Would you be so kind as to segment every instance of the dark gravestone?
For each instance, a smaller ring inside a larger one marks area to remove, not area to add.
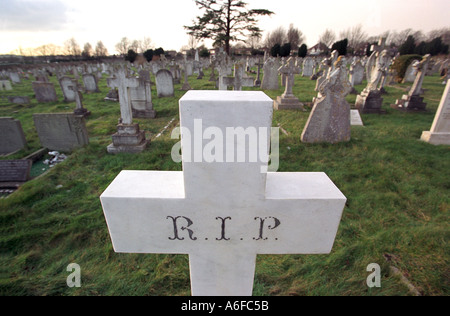
[[[20,121],[14,119],[10,117],[2,117],[0,120],[0,154],[9,154],[15,152],[24,148],[26,144],[26,140]]]
[[[17,187],[21,184],[29,180],[29,176],[32,164],[32,160],[2,160],[0,163],[0,187]]]
[[[85,117],[69,113],[62,113],[58,114],[34,114],[33,117],[36,129],[42,146],[48,148],[49,150],[64,151],[70,151],[88,144],[89,140],[84,118]]]
[[[55,102],[57,101],[57,97],[55,89],[53,83],[43,82],[33,82],[32,84],[35,95],[38,102],[46,103],[47,102]]]

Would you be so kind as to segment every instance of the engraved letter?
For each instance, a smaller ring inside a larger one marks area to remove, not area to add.
[[[169,240],[183,240],[186,238],[180,238],[178,234],[178,228],[177,223],[178,219],[182,218],[186,220],[187,224],[187,226],[182,226],[181,229],[183,231],[187,230],[189,235],[189,238],[194,241],[198,239],[197,238],[193,236],[194,232],[188,228],[193,225],[193,221],[186,217],[180,217],[182,216],[176,217],[175,218],[170,216],[169,216],[165,219],[169,219],[169,218],[173,220],[174,230],[174,237],[172,238],[169,237]]]
[[[225,237],[225,226],[226,220],[231,220],[231,217],[224,218],[218,217],[217,216],[216,220],[222,220],[221,233],[221,238],[216,238],[217,241],[223,240],[228,241],[231,239]]]

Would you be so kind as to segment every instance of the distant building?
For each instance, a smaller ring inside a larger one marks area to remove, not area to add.
[[[308,55],[316,56],[320,55],[325,54],[329,51],[329,48],[323,43],[319,43],[314,46],[308,49]]]

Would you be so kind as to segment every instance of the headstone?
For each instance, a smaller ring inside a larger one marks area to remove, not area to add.
[[[139,153],[146,149],[149,142],[145,137],[145,132],[141,131],[138,124],[133,124],[133,118],[130,93],[130,88],[136,88],[140,86],[139,78],[129,77],[126,67],[119,67],[116,72],[115,77],[108,79],[108,85],[113,88],[118,88],[120,105],[121,117],[117,126],[117,133],[112,136],[113,142],[107,148],[108,153],[112,154],[123,153]]]
[[[11,96],[13,97],[8,97],[8,101],[12,103],[22,105],[26,105],[30,104],[30,100],[28,96]]]
[[[387,50],[384,50],[386,39],[384,38],[380,38],[379,44],[371,46],[373,52],[368,60],[366,66],[366,74],[368,83],[366,87],[356,99],[355,107],[362,113],[376,113],[380,114],[385,112],[382,108],[383,99],[381,90],[383,82],[383,78],[387,73],[389,69],[390,61]]]
[[[69,77],[64,76],[59,79],[59,83],[64,96],[64,102],[75,102],[76,98],[75,97],[75,91],[72,89],[68,87],[70,87],[74,85],[73,81],[75,81],[75,80]]]
[[[85,88],[86,92],[90,92],[97,93],[101,91],[99,90],[96,76],[92,74],[84,74],[83,77],[83,81]]]
[[[450,145],[450,81],[448,81],[437,112],[432,126],[430,131],[423,132],[421,139],[424,141],[434,145]]]
[[[303,110],[303,105],[293,93],[293,88],[295,80],[295,75],[301,73],[301,69],[295,65],[295,61],[292,57],[287,60],[286,65],[279,68],[279,72],[286,75],[286,86],[284,94],[280,98],[280,95],[275,102],[274,100],[274,108],[278,110],[282,110],[297,109]]]
[[[168,97],[173,97],[174,95],[174,90],[172,73],[169,70],[165,69],[160,69],[156,74],[156,81],[157,95],[159,98]]]
[[[320,87],[319,96],[316,100],[314,106],[301,137],[302,142],[307,143],[337,143],[350,141],[351,137],[350,112],[350,106],[345,99],[352,88],[348,80],[348,74],[346,66],[338,59],[335,69],[328,77]]]
[[[351,64],[350,69],[350,82],[352,86],[352,87],[362,84],[364,77],[364,67],[359,59],[357,60]]]
[[[421,62],[417,65],[418,71],[416,78],[408,94],[409,95],[403,95],[402,99],[397,99],[396,103],[390,106],[393,108],[399,110],[410,111],[426,111],[426,103],[422,102],[424,98],[420,96],[421,94],[423,81],[427,71],[431,56],[426,54]]]
[[[181,143],[183,150],[183,172],[149,171],[123,171],[100,197],[115,252],[121,253],[150,253],[189,254],[192,296],[248,296],[252,295],[257,254],[326,254],[331,252],[346,201],[345,197],[324,173],[281,173],[267,172],[267,157],[270,145],[269,137],[273,116],[272,100],[262,92],[222,91],[188,91],[180,101]],[[203,140],[211,135],[216,136],[215,147]],[[253,141],[243,141],[251,133]],[[260,159],[253,157],[256,152],[260,153]],[[214,150],[217,156],[211,159]],[[235,159],[236,154],[244,159]]]
[[[11,80],[14,84],[20,84],[21,82],[21,80],[18,72],[12,71],[9,74],[9,76]]]
[[[83,100],[83,96],[81,91],[77,80],[73,80],[71,85],[70,85],[66,88],[73,91],[74,93],[76,105],[74,112],[75,115],[80,115],[86,117],[90,116],[91,112],[84,108],[82,101]]]
[[[156,118],[156,112],[153,108],[152,98],[151,91],[151,85],[150,81],[146,81],[143,77],[139,77],[139,86],[135,88],[130,88],[130,96],[132,108],[132,113],[134,118],[148,118],[152,119]]]
[[[243,63],[239,62],[234,65],[234,77],[223,77],[222,80],[222,84],[227,88],[232,85],[234,91],[241,91],[243,86],[244,87],[253,87],[254,85],[254,79],[250,77],[244,77],[245,73],[245,67]]]
[[[53,83],[41,82],[33,82],[32,84],[33,88],[37,101],[42,103],[55,102],[57,101],[57,97],[55,89]]]
[[[364,126],[364,124],[361,117],[360,112],[357,110],[352,110],[350,111],[351,117],[351,126]]]
[[[303,62],[303,69],[302,76],[305,77],[311,77],[313,74],[313,69],[315,64],[314,59],[310,57],[306,57]]]
[[[12,90],[12,86],[10,81],[8,80],[0,80],[0,91],[4,91],[2,90],[8,91]]]
[[[405,73],[405,77],[404,78],[403,83],[410,83],[414,82],[418,72],[418,68],[417,68],[420,62],[421,61],[415,60],[408,66],[408,67]]]
[[[10,154],[22,149],[26,146],[26,141],[25,137],[20,121],[16,120],[11,117],[0,117],[0,155]]]
[[[72,151],[89,143],[89,139],[84,118],[83,116],[76,115],[72,113],[53,113],[49,114],[33,114],[34,123],[42,146],[47,148],[50,150],[68,152]]]
[[[32,160],[0,160],[0,188],[15,188],[28,181],[30,176],[30,172],[32,164]]]

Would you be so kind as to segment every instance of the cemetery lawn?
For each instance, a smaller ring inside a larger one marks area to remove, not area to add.
[[[296,296],[313,295],[360,296],[412,295],[405,278],[421,295],[450,295],[449,241],[450,177],[450,147],[434,146],[420,141],[421,133],[430,129],[444,89],[438,76],[425,77],[424,87],[428,113],[403,113],[389,107],[409,89],[409,84],[388,86],[383,105],[387,115],[362,115],[365,127],[353,127],[351,142],[334,145],[327,144],[307,145],[299,141],[310,111],[275,111],[273,126],[282,128],[280,143],[280,172],[325,172],[348,199],[333,250],[331,255],[257,256],[254,296]],[[156,98],[156,86],[152,85],[153,103],[158,115],[156,120],[134,119],[153,141],[143,154],[108,155],[106,149],[111,142],[120,115],[119,104],[102,100],[109,90],[104,77],[99,83],[101,93],[85,94],[83,104],[93,114],[86,120],[91,144],[70,154],[67,160],[23,186],[7,198],[0,199],[1,234],[0,239],[0,295],[134,295],[171,296],[190,295],[189,264],[187,255],[143,255],[114,253],[99,198],[102,193],[122,170],[153,170],[180,171],[183,167],[171,160],[171,149],[178,142],[170,138],[171,130],[179,124],[178,101],[185,92],[180,90],[181,85],[175,85],[175,98]],[[3,159],[20,159],[40,149],[32,117],[33,113],[73,112],[76,103],[64,103],[62,93],[55,77],[50,77],[56,88],[60,102],[40,104],[35,100],[30,80],[14,86],[13,91],[0,91],[0,117],[12,117],[21,121],[28,144],[24,150]],[[294,93],[304,103],[316,96],[315,82],[297,75]],[[81,288],[70,288],[66,285],[67,265],[77,263],[81,268]],[[365,281],[371,273],[365,269],[371,262],[381,265],[381,288],[368,288]],[[195,90],[215,89],[214,84],[208,81],[210,71],[205,71],[205,79],[188,78],[190,84]],[[24,106],[10,104],[5,96],[29,96],[32,104]],[[281,88],[277,91],[265,91],[273,100],[284,92]],[[175,119],[160,137],[156,137],[172,119]],[[353,105],[357,95],[348,95],[347,100]],[[397,268],[403,277],[392,273],[392,267]],[[361,93],[365,83],[355,88]]]

